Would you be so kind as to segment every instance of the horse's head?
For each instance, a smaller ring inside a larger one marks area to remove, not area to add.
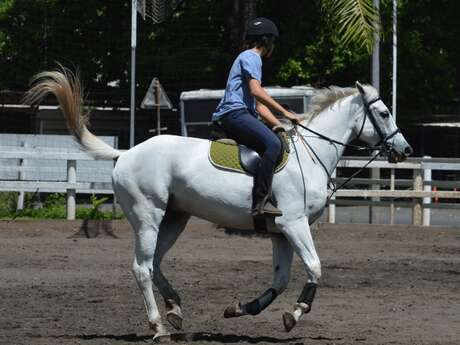
[[[404,161],[413,151],[411,147],[401,133],[395,122],[393,117],[387,107],[379,97],[377,90],[373,87],[368,85],[363,85],[356,81],[356,86],[361,96],[364,106],[363,117],[360,117],[355,126],[357,137],[369,144],[374,145],[381,146],[386,154],[389,162],[394,163]]]

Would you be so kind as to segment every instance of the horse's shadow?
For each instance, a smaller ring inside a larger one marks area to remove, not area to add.
[[[303,338],[278,338],[267,336],[252,336],[232,334],[213,333],[201,332],[197,332],[195,333],[176,333],[171,335],[171,341],[178,342],[183,342],[204,341],[226,343],[231,343],[246,342],[254,344],[255,343],[290,343],[299,340]]]
[[[289,338],[279,338],[267,336],[252,336],[232,334],[213,333],[203,332],[197,332],[193,333],[174,333],[170,335],[170,337],[159,340],[160,343],[175,342],[194,342],[203,341],[225,343],[223,344],[245,342],[253,344],[262,343],[271,343],[275,344],[290,343],[298,341],[304,338],[293,337]],[[152,339],[152,335],[139,335],[135,333],[128,334],[121,335],[105,334],[99,334],[77,335],[76,337],[83,340],[103,339],[118,340],[135,343]]]

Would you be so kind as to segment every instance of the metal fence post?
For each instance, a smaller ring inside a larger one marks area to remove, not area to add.
[[[431,210],[430,208],[425,206],[431,204],[431,197],[424,197],[423,200],[423,226],[430,226]],[[423,190],[427,192],[430,192],[432,187],[431,183],[432,179],[432,171],[431,169],[423,168],[423,184],[424,182]],[[430,158],[432,157],[426,156],[422,157],[425,158]]]
[[[76,216],[76,189],[74,188],[67,188],[67,220],[75,220]],[[70,183],[76,183],[76,160],[67,160],[67,182]]]
[[[334,194],[330,199],[328,210],[328,222],[334,224],[336,221],[336,205],[332,203],[330,203],[336,200],[336,198]],[[331,177],[331,178],[335,179],[336,177],[336,169],[332,172]]]
[[[422,200],[419,198],[414,198],[413,201],[413,206],[412,215],[413,225],[419,226],[422,225]],[[422,172],[420,169],[414,169],[413,176],[413,190],[416,191],[423,191],[423,187]]]

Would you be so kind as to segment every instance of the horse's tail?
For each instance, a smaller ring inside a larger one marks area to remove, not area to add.
[[[102,159],[114,159],[120,156],[121,152],[113,148],[91,133],[87,128],[89,121],[89,112],[84,110],[83,99],[83,90],[78,73],[74,74],[69,70],[61,66],[60,70],[50,71],[45,71],[35,75],[32,81],[33,86],[27,93],[23,101],[24,103],[31,104],[37,103],[50,93],[55,95],[66,118],[69,130],[85,151],[95,158]]]

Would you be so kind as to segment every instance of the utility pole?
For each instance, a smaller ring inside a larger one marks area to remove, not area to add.
[[[136,57],[137,35],[137,0],[132,0],[131,17],[131,79],[130,102],[130,123],[129,148],[133,147],[135,142],[135,90],[136,80],[135,76],[136,70]]]
[[[373,35],[374,35],[374,42],[372,58],[372,85],[376,88],[379,93],[380,91],[380,32],[375,31]],[[373,0],[374,7],[379,11],[380,5],[380,0]]]
[[[380,34],[379,30],[374,32],[374,42],[372,58],[372,69],[371,73],[372,77],[372,84],[377,90],[380,94]],[[379,168],[371,168],[371,179],[380,179],[380,172]],[[369,206],[369,222],[370,224],[374,223],[374,211],[373,206]],[[380,0],[373,0],[373,4],[379,13],[380,5]],[[377,183],[376,185],[372,185],[372,189],[379,189],[380,186]],[[375,197],[370,200],[375,201],[380,201],[380,198]]]
[[[396,123],[397,111],[397,50],[398,46],[397,37],[397,16],[398,12],[397,7],[397,0],[393,0],[393,43],[392,76],[392,114]],[[390,223],[392,226],[395,222],[395,209],[394,204],[395,203],[391,202],[390,207]],[[396,178],[395,173],[395,169],[391,169],[390,173],[391,185],[391,189],[395,189],[394,182]]]
[[[393,55],[393,59],[392,84],[393,82],[392,91],[392,113],[396,123],[397,109],[397,59],[398,41],[397,22],[398,18],[397,0],[393,0]]]

